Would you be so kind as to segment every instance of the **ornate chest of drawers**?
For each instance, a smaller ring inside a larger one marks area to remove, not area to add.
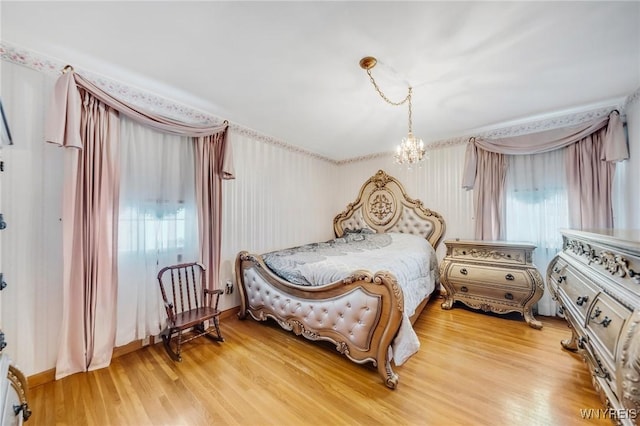
[[[445,240],[447,253],[440,266],[441,280],[446,292],[445,300],[441,306],[445,309],[450,309],[455,301],[459,301],[470,307],[496,313],[520,312],[531,327],[540,329],[543,325],[533,317],[532,307],[542,296],[544,289],[542,277],[532,262],[533,251],[536,247],[532,244],[497,241]]]
[[[572,337],[562,342],[564,349],[581,352],[591,371],[593,384],[606,403],[610,416],[620,424],[635,424],[640,415],[640,306],[640,231],[606,230],[589,232],[564,230],[563,235],[563,250],[551,262],[547,271],[547,285],[553,296],[559,303],[572,331]]]

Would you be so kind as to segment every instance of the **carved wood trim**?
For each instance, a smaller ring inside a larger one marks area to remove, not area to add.
[[[569,239],[565,239],[564,249],[570,251],[577,256],[582,257],[586,260],[588,264],[594,263],[598,265],[602,265],[604,270],[608,272],[612,275],[616,275],[621,278],[626,278],[633,279],[636,283],[640,284],[640,272],[634,270],[629,267],[629,261],[623,256],[605,249],[599,249],[599,251],[593,248],[589,244],[579,240]]]
[[[466,249],[459,248],[455,247],[457,248],[453,248],[453,256],[461,256],[467,254],[475,258],[482,259],[489,259],[489,258],[497,260],[501,259],[518,261],[519,262],[526,263],[526,260],[521,258],[519,255],[513,256],[509,253],[504,253],[506,252],[490,249],[480,249],[474,248],[470,249],[464,248]],[[531,264],[531,261],[527,262]]]
[[[618,392],[620,393],[620,400],[625,408],[635,410],[640,413],[640,338],[638,335],[638,324],[640,324],[640,311],[636,310],[628,321],[626,329],[622,336],[623,342],[617,367]]]

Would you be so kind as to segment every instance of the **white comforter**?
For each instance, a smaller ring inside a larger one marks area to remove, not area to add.
[[[409,317],[414,314],[417,307],[424,298],[434,290],[438,275],[437,261],[434,249],[424,238],[409,234],[389,233],[383,236],[391,238],[391,243],[375,244],[354,244],[357,248],[351,250],[349,244],[339,246],[337,254],[328,254],[320,248],[323,255],[319,256],[314,250],[307,256],[310,262],[300,262],[300,253],[294,254],[295,260],[283,261],[287,255],[282,255],[277,262],[268,262],[270,254],[265,256],[265,261],[273,268],[272,263],[278,263],[278,268],[286,267],[290,271],[277,273],[284,275],[295,273],[311,285],[321,285],[335,282],[347,277],[357,270],[366,270],[371,272],[388,271],[394,274],[403,291],[404,299],[404,314],[399,333],[392,345],[394,363],[399,366],[420,348],[420,342],[410,323]],[[378,235],[370,236],[365,234],[364,238],[383,238]]]

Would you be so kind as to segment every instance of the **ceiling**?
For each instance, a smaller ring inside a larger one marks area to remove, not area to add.
[[[391,150],[407,132],[408,108],[390,106],[379,97],[358,61],[365,56],[375,56],[379,61],[372,73],[383,91],[392,101],[405,98],[408,84],[413,86],[413,131],[428,142],[472,134],[476,130],[503,126],[507,123],[588,109],[623,99],[640,87],[640,2],[267,2],[150,2],[0,2],[1,40],[138,88],[146,90],[337,161]]]

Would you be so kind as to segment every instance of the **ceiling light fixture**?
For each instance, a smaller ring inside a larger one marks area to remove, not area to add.
[[[375,81],[370,70],[377,64],[377,58],[368,56],[361,59],[359,63],[361,68],[365,69],[369,77],[371,82],[378,93],[387,103],[395,106],[399,106],[408,103],[408,133],[407,137],[403,138],[397,148],[394,157],[397,164],[406,164],[410,165],[418,163],[424,159],[428,158],[423,141],[419,138],[414,137],[412,130],[412,87],[408,85],[408,94],[401,102],[394,102],[385,96]]]

